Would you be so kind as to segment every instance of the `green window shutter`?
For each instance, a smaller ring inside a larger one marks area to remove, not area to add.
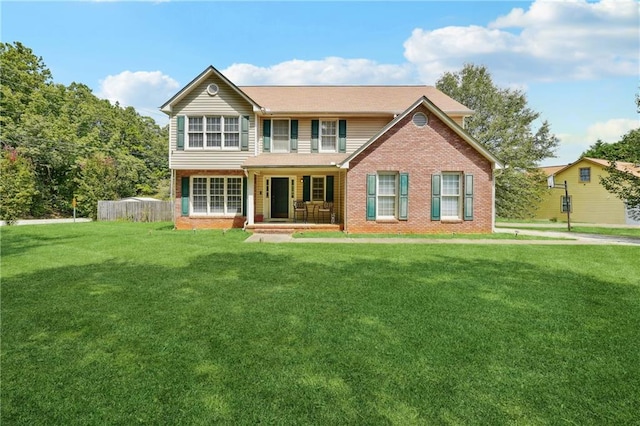
[[[298,148],[298,120],[291,120],[290,137],[290,151],[293,153],[297,152]]]
[[[464,220],[467,221],[473,220],[473,202],[474,196],[473,179],[473,175],[468,174],[464,176],[465,178],[465,187],[464,191],[465,195],[464,202]]]
[[[346,152],[346,141],[347,125],[347,121],[345,120],[339,120],[339,137],[338,142],[339,152],[342,153]]]
[[[375,220],[376,216],[376,184],[377,178],[375,174],[367,174],[367,186],[366,215],[366,220]]]
[[[399,215],[399,220],[408,220],[408,197],[409,177],[409,173],[400,173],[399,177],[400,177]]]
[[[270,147],[271,125],[271,120],[266,118],[263,122],[263,151],[266,152],[270,152]]]
[[[303,201],[311,201],[311,177],[309,176],[303,176]]]
[[[189,197],[190,181],[188,176],[186,177],[182,177],[181,182],[181,212],[182,216],[189,216]]]
[[[177,150],[184,150],[185,126],[185,117],[183,116],[178,116],[177,119]]]
[[[325,201],[329,202],[333,202],[334,200],[334,176],[330,175],[326,177],[326,199]]]
[[[441,188],[441,175],[437,174],[432,174],[432,185],[431,216],[431,220],[440,220]]]
[[[249,116],[242,116],[241,119],[241,150],[244,151],[248,151],[249,147]]]
[[[247,177],[243,177],[242,186],[243,196],[243,200],[242,215],[246,217],[247,213],[247,200],[248,196],[247,191]]]
[[[319,125],[319,120],[311,120],[311,152],[313,153],[317,153],[318,151]]]

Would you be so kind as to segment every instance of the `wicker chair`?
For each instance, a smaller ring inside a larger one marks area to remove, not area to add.
[[[305,202],[300,200],[295,200],[294,199],[293,204],[294,221],[297,222],[297,220],[300,214],[302,215],[303,222],[307,222],[307,207]]]

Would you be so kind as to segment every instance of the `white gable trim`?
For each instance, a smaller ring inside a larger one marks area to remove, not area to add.
[[[253,111],[260,111],[261,107],[221,73],[211,65],[194,79],[160,107],[161,111],[169,115],[171,114],[173,105],[175,104],[185,97],[192,89],[208,78],[213,74],[224,81],[228,85],[237,93],[253,106]]]
[[[423,96],[402,113],[397,116],[389,123],[368,141],[342,162],[339,164],[343,168],[348,168],[349,161],[355,158],[387,132],[394,126],[417,108],[418,106],[423,105],[477,151],[484,157],[492,163],[493,168],[501,168],[502,166],[500,162],[496,157],[483,147],[467,132],[427,98]]]

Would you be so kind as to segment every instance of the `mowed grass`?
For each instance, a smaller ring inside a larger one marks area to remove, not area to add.
[[[640,249],[626,246],[406,245],[285,244],[245,243],[242,231],[173,231],[170,224],[94,223],[90,224],[2,227],[1,423],[14,425],[192,424],[630,424],[637,423],[640,391]]]

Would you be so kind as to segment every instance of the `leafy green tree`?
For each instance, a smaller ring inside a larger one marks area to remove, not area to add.
[[[30,210],[34,198],[37,194],[35,183],[35,175],[31,164],[26,158],[22,157],[14,149],[4,149],[0,158],[0,218],[10,224],[16,220],[27,216]]]
[[[437,88],[476,112],[465,120],[465,128],[469,133],[500,160],[504,168],[498,171],[496,177],[496,214],[501,217],[518,218],[532,217],[546,189],[544,178],[537,170],[539,163],[546,158],[553,157],[559,141],[551,132],[549,122],[543,121],[537,129],[533,128],[541,115],[527,106],[526,94],[519,90],[499,88],[494,83],[488,70],[483,66],[466,64],[460,72],[446,73],[435,83]]]

